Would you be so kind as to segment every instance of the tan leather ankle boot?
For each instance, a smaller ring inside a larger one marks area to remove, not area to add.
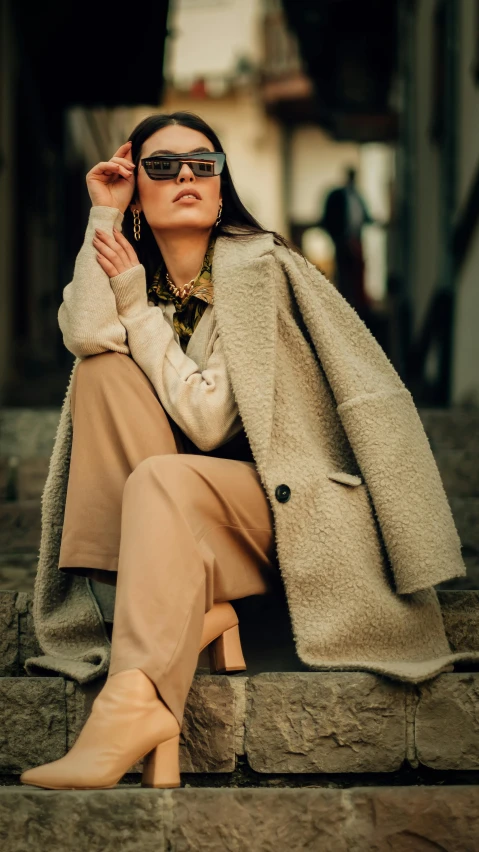
[[[175,716],[161,700],[152,681],[139,669],[129,669],[108,677],[105,685],[93,703],[92,710],[75,744],[63,758],[25,771],[20,778],[22,783],[50,789],[97,789],[114,787],[122,777],[139,759],[144,758],[142,786],[165,788],[180,786],[179,757],[179,726]],[[230,602],[216,603],[205,616],[200,652],[208,645],[211,672],[241,671],[246,669],[240,641],[237,615]]]
[[[159,698],[154,683],[139,669],[129,669],[108,677],[105,685],[93,703],[92,710],[77,740],[67,755],[60,759],[26,771],[19,778],[23,783],[50,789],[98,789],[114,787],[126,772],[140,759],[145,757],[142,783],[146,786],[165,788],[180,786],[179,759],[179,739],[180,727],[175,716]]]
[[[246,670],[246,665],[241,646],[237,614],[230,602],[218,602],[205,614],[203,632],[200,649],[200,653],[208,645],[210,668],[210,673],[225,673]]]

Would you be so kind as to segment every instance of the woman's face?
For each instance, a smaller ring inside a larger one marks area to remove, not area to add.
[[[218,214],[221,197],[221,176],[205,177],[196,177],[187,163],[183,163],[177,176],[168,180],[151,180],[140,163],[137,176],[137,195],[139,203],[132,203],[130,208],[142,210],[148,223],[153,231],[187,229],[210,229],[214,224]],[[177,125],[171,125],[157,131],[143,143],[140,157],[144,158],[154,154],[177,153],[189,153],[205,151],[214,151],[214,147],[207,137],[198,131]],[[191,189],[198,193],[199,198],[183,198],[176,200],[178,193],[185,189]]]

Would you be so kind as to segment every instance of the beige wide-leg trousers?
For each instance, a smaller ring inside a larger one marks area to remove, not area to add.
[[[205,613],[216,603],[268,592],[278,568],[273,531],[273,515],[254,463],[202,453],[167,415],[149,379],[130,356],[110,351],[81,360],[73,376],[71,398],[73,435],[59,568],[116,585],[116,595],[109,676],[126,669],[139,668],[154,682],[160,695],[181,724],[187,695],[196,669]]]

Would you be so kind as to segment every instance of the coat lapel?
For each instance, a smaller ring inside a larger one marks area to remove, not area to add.
[[[212,271],[216,320],[224,351],[227,366],[240,413],[256,462],[260,464],[265,461],[270,443],[274,404],[276,337],[275,261],[273,256],[274,242],[271,234],[263,234],[244,240],[233,240],[226,237],[218,238],[215,249]]]

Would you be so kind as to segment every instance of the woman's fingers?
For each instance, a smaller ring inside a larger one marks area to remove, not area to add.
[[[124,269],[130,268],[131,265],[125,251],[120,247],[112,237],[103,232],[96,232],[96,236],[93,240],[93,244],[97,250],[105,256],[109,260],[117,266],[120,264]]]
[[[109,278],[112,278],[121,273],[120,272],[111,261],[104,257],[102,254],[98,253],[96,256],[98,262]]]
[[[111,160],[111,162],[115,162],[123,166],[131,171],[135,170],[134,169],[134,164],[132,161],[125,158],[124,157],[120,158],[115,156]]]
[[[114,235],[117,242],[123,248],[127,255],[130,261],[132,266],[139,264],[139,260],[133,247],[130,243],[124,236],[124,235],[115,228],[113,228]]]
[[[101,229],[96,229],[93,244],[96,250],[107,260],[108,260],[117,271],[115,275],[125,271],[140,263],[133,249],[125,238],[114,228],[115,234],[112,236]]]
[[[135,184],[135,174],[129,159],[125,156],[129,151],[131,143],[124,143],[117,151],[111,160],[98,163],[87,173],[86,178],[87,189],[93,204],[97,206],[108,206],[115,207],[124,212],[133,195]]]
[[[132,176],[133,173],[131,169],[119,163],[111,161],[99,162],[89,173],[92,176],[101,178],[102,176],[109,177],[113,175],[120,175],[128,179]]]
[[[102,260],[103,262],[102,266],[108,273],[110,277],[117,275],[126,270],[122,262],[120,257],[109,249],[106,245],[99,240],[95,238],[93,240],[93,245],[97,252],[97,260]]]
[[[114,175],[122,174],[122,167],[126,175],[126,168],[121,166],[117,163],[109,161],[107,162],[101,162],[92,168],[89,174],[96,177],[104,177],[102,176],[110,177]]]
[[[113,156],[116,157],[125,157],[128,151],[130,151],[132,143],[129,141],[121,145],[118,149]]]
[[[131,143],[127,142],[120,147],[109,161],[103,161],[97,164],[90,171],[87,176],[87,181],[92,180],[99,181],[103,183],[115,183],[120,177],[130,182],[134,180],[134,166],[131,156]]]
[[[108,252],[112,251],[120,255],[120,252],[124,253],[124,251],[114,237],[102,229],[96,228],[95,231],[95,238],[105,245],[106,249],[108,249],[107,255],[108,257]]]
[[[89,175],[98,175],[106,173],[110,174],[117,174],[120,168],[120,164],[109,161],[107,162],[101,162],[97,164],[90,170]]]
[[[134,176],[134,164],[130,162],[124,158],[118,158],[114,157],[116,158],[112,158],[112,162],[114,162],[120,166],[120,172],[122,176],[128,179]]]

